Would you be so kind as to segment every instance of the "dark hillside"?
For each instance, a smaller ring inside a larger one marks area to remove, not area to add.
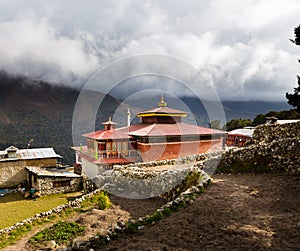
[[[71,127],[73,108],[79,93],[77,90],[62,86],[54,86],[44,82],[29,79],[24,77],[16,76],[11,76],[2,72],[0,74],[0,149],[13,145],[20,148],[26,148],[30,139],[33,139],[31,147],[54,147],[57,153],[65,157],[65,163],[72,164],[73,160],[72,152],[69,148],[72,144],[71,131]]]
[[[12,145],[21,148],[26,148],[29,141],[33,139],[31,147],[53,147],[57,153],[63,156],[65,164],[73,164],[74,160],[74,152],[69,148],[73,145],[72,134],[72,127],[73,111],[80,91],[63,85],[52,85],[42,81],[34,80],[21,76],[13,76],[9,75],[4,72],[0,72],[0,150]],[[85,97],[88,99],[83,110],[83,114],[80,114],[81,131],[79,135],[89,132],[94,128],[100,129],[101,125],[100,122],[106,121],[109,116],[113,116],[115,109],[120,106],[120,102],[108,95],[105,97],[97,114],[96,123],[95,127],[88,128],[90,117],[90,111],[89,102],[94,102],[95,98],[103,97],[103,93],[91,92]],[[125,116],[127,107],[121,105],[121,111]],[[85,144],[85,139],[82,139],[82,143]]]

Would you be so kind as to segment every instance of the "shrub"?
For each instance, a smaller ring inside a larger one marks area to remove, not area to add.
[[[97,202],[98,207],[100,210],[104,210],[110,207],[111,203],[109,198],[107,194],[101,191],[101,192],[98,197]]]

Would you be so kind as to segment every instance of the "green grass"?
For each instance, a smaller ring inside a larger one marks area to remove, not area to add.
[[[30,199],[26,199],[19,193],[13,193],[3,196],[5,197],[0,197],[0,229],[10,226],[25,219],[33,216],[38,213],[42,212],[47,211],[55,207],[66,203],[74,196],[79,193],[61,194],[56,194],[44,196],[41,197],[36,200]]]
[[[17,241],[21,239],[22,235],[32,230],[32,225],[28,224],[26,224],[26,225],[13,231],[12,231],[10,235],[7,234],[3,235],[0,236],[0,249],[1,249],[9,245],[13,244]]]

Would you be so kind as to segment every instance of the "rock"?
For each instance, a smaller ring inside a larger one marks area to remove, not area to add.
[[[55,250],[57,244],[56,243],[54,240],[52,240],[48,242],[47,245],[51,250]]]
[[[114,225],[114,230],[117,232],[121,232],[122,231],[122,227],[121,227],[117,224]]]
[[[87,243],[87,241],[79,239],[74,239],[72,243],[72,248],[74,249],[78,248],[76,249],[83,248]]]
[[[120,226],[122,228],[126,226],[125,222],[121,221],[118,221],[117,223],[119,227]]]

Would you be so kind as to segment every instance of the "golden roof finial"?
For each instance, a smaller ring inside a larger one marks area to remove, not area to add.
[[[158,102],[158,106],[161,107],[166,107],[167,105],[168,104],[164,101],[164,97],[165,96],[161,95],[160,102]]]

